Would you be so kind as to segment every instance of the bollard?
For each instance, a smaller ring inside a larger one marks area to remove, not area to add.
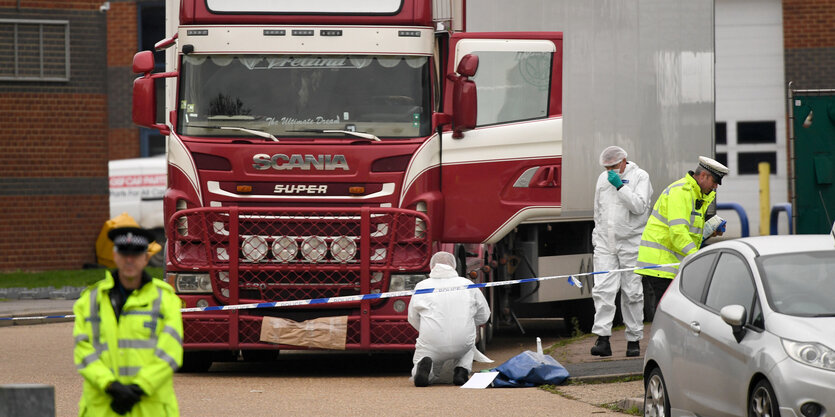
[[[769,234],[769,224],[768,224],[770,205],[770,187],[769,183],[770,177],[770,164],[767,162],[761,162],[758,164],[759,180],[760,188],[759,192],[760,200],[760,235],[765,236]]]
[[[40,384],[9,384],[5,385],[0,385],[0,417],[55,417],[55,408],[54,387],[50,385]]]

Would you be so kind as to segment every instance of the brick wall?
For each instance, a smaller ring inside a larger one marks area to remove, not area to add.
[[[108,159],[111,160],[133,158],[137,157],[140,153],[139,144],[139,130],[136,128],[110,128],[108,132],[109,152]]]
[[[48,9],[71,10],[93,10],[98,11],[99,7],[105,1],[99,0],[14,0],[0,0],[0,8],[5,8],[14,9],[20,6],[20,9],[35,9],[39,8]]]
[[[113,67],[118,66],[127,67],[131,66],[134,54],[138,51],[137,28],[137,8],[135,3],[131,2],[112,3],[110,9],[107,13],[107,67]]]
[[[107,208],[108,196],[103,194],[95,195],[47,195],[25,194],[9,196],[3,195],[0,207],[4,212],[0,220],[0,270],[6,271],[23,270],[79,269],[85,263],[95,263],[95,240],[102,226],[103,208]]]
[[[106,103],[104,94],[56,94],[19,92],[21,93],[0,93],[0,123],[5,138],[0,155],[0,178],[61,177],[107,177],[107,143],[105,139]],[[101,194],[107,190],[96,190]]]
[[[131,69],[133,57],[138,50],[137,7],[136,2],[123,2],[111,3],[111,8],[108,12],[107,29],[108,123],[108,141],[110,145],[110,152],[108,156],[110,160],[140,157],[139,130],[132,122],[132,82],[135,77]]]
[[[107,160],[109,154],[106,53],[107,30],[107,14],[98,11],[101,1],[66,0],[62,1],[21,0],[19,9],[16,1],[0,0],[0,19],[69,20],[70,42],[70,81],[0,81],[0,212],[0,271],[27,270],[76,269],[95,261],[94,244],[103,223],[109,216],[107,173]]]
[[[784,45],[786,49],[803,48],[835,47],[835,0],[783,0]]]
[[[794,89],[808,89],[835,88],[835,56],[835,0],[783,0],[784,52],[786,81],[792,81]]]

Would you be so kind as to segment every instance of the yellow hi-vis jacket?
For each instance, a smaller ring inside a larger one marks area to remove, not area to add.
[[[695,252],[700,248],[705,220],[705,212],[715,197],[715,190],[705,195],[690,172],[683,178],[669,185],[661,194],[655,204],[642,234],[636,267],[682,262],[685,256]],[[637,274],[673,279],[678,271],[678,266],[636,270]]]
[[[180,308],[182,303],[170,285],[158,279],[152,279],[127,297],[118,323],[108,293],[114,289],[114,278],[108,270],[105,279],[85,289],[74,305],[75,322],[73,332],[75,344],[74,351],[74,364],[84,380],[82,397],[79,403],[79,416],[119,416],[109,407],[112,399],[105,391],[109,384],[116,380],[126,385],[136,384],[146,393],[126,416],[180,416],[173,386],[173,373],[182,363],[183,350],[182,346],[183,330]]]

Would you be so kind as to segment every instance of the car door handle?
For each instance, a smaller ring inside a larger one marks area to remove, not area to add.
[[[700,333],[700,327],[699,323],[694,321],[689,324],[690,329],[695,335],[699,335]]]

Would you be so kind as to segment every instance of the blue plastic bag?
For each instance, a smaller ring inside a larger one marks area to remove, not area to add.
[[[492,370],[500,372],[492,383],[491,387],[530,387],[547,384],[558,385],[565,381],[569,376],[568,371],[557,360],[550,356],[527,350],[515,356]]]

